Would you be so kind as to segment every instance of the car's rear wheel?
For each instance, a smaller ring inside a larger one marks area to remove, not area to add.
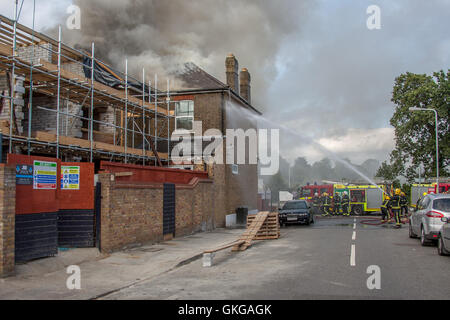
[[[438,254],[442,256],[448,256],[449,254],[449,253],[446,249],[444,245],[443,239],[441,234],[439,237],[437,249],[438,250]]]
[[[430,245],[430,241],[426,239],[424,228],[422,225],[421,230],[421,236],[420,238],[422,247],[423,246],[428,246]]]

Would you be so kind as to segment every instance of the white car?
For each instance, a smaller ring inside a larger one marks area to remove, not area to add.
[[[420,237],[421,243],[423,246],[428,245],[433,242],[437,242],[441,230],[445,223],[441,220],[444,218],[450,218],[450,195],[444,194],[430,194],[420,201],[418,207],[412,214],[410,218],[409,236],[412,238]]]

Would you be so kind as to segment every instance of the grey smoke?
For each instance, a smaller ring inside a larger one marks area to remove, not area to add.
[[[92,41],[96,43],[96,54],[118,68],[123,70],[125,57],[128,57],[130,72],[139,78],[145,66],[149,77],[158,72],[160,78],[187,62],[193,62],[223,81],[225,80],[224,60],[228,53],[234,53],[239,60],[241,68],[246,67],[252,72],[254,104],[263,109],[267,98],[265,93],[271,80],[277,76],[276,57],[287,36],[297,31],[313,5],[312,1],[228,0],[124,0],[120,1],[100,0],[91,1],[81,0],[74,0],[74,4],[81,8],[81,30],[64,30],[64,40],[71,45],[77,44],[89,48]],[[163,88],[167,85],[162,81]]]
[[[316,0],[155,0],[151,1],[137,0],[110,1],[106,0],[73,0],[82,9],[82,29],[78,31],[64,31],[64,40],[70,44],[80,44],[88,47],[95,40],[98,55],[120,69],[124,68],[124,58],[128,57],[131,72],[138,78],[144,66],[149,76],[156,72],[162,75],[187,62],[192,61],[224,82],[224,57],[232,51],[239,59],[240,67],[248,67],[252,75],[252,95],[255,106],[263,111],[266,117],[297,130],[301,130],[318,140],[328,138],[344,141],[353,135],[352,130],[361,130],[361,135],[352,141],[358,148],[337,154],[360,164],[369,157],[384,161],[393,147],[393,132],[389,133],[389,120],[395,110],[390,100],[395,77],[406,71],[430,74],[441,69],[448,69],[450,62],[450,18],[450,0],[413,0],[403,1],[381,0],[342,0],[338,1]],[[286,157],[292,161],[299,156],[308,156],[312,162],[318,160],[324,155],[312,156],[293,139],[284,136]],[[366,27],[367,7],[374,4],[381,7],[382,30],[369,31]],[[367,144],[365,130],[376,137]],[[377,135],[378,129],[385,130]]]

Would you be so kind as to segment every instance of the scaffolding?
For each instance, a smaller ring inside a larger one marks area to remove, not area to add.
[[[150,79],[147,84],[145,69],[142,69],[142,80],[137,80],[129,74],[127,58],[124,62],[125,72],[119,72],[95,56],[95,44],[92,43],[90,53],[65,45],[62,40],[62,30],[59,26],[58,41],[35,31],[34,20],[35,10],[33,10],[33,25],[31,29],[18,23],[20,13],[17,0],[13,20],[0,15],[0,73],[6,75],[9,95],[1,95],[2,101],[9,101],[9,123],[0,128],[10,153],[14,153],[18,146],[29,153],[49,153],[59,157],[76,154],[92,162],[97,158],[142,164],[169,165],[171,126],[175,113],[174,103],[171,99],[169,80],[166,92],[158,90],[158,78],[156,74],[153,86]],[[54,113],[56,120],[56,132],[45,130],[33,130],[33,109]],[[87,132],[86,139],[67,135],[70,118],[78,119],[83,125],[81,131]],[[96,67],[106,70],[118,82],[112,87],[96,78]],[[33,97],[37,95],[49,97],[56,99],[56,108],[33,105]],[[15,107],[27,112],[28,130],[19,130]],[[96,125],[110,128],[108,135],[112,135],[112,142],[96,141],[96,136],[107,135],[99,130],[95,130]],[[113,121],[103,121],[94,117],[107,109],[113,110]],[[70,102],[80,106],[80,112],[73,114],[64,109],[62,102]],[[22,88],[16,85],[16,78],[23,82]],[[65,136],[60,124],[65,120]],[[24,94],[23,99],[17,98],[16,93]]]

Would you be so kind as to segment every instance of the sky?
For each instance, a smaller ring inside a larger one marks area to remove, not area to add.
[[[138,75],[143,66],[148,72],[161,74],[186,62],[193,62],[225,82],[224,63],[226,55],[231,52],[235,54],[241,67],[247,67],[252,75],[252,102],[271,121],[290,128],[310,137],[341,157],[358,164],[369,158],[385,161],[394,147],[394,131],[389,122],[395,107],[390,100],[395,78],[406,71],[431,74],[442,69],[447,70],[450,65],[450,0],[267,0],[121,0],[36,0],[36,29],[54,36],[57,23],[66,24],[68,6],[73,3],[81,8],[81,30],[64,30],[63,41],[71,45],[79,44],[86,47],[94,40],[102,58],[122,69],[124,57],[129,59],[130,68]],[[284,134],[282,138],[282,156],[292,162],[301,155],[311,162],[320,160],[324,155],[311,145],[294,136]],[[368,30],[366,22],[369,17],[366,11],[369,5],[378,5],[381,11],[381,30]],[[33,0],[24,0],[20,22],[28,26],[32,25]],[[13,13],[13,0],[0,0],[0,13],[10,18]]]

